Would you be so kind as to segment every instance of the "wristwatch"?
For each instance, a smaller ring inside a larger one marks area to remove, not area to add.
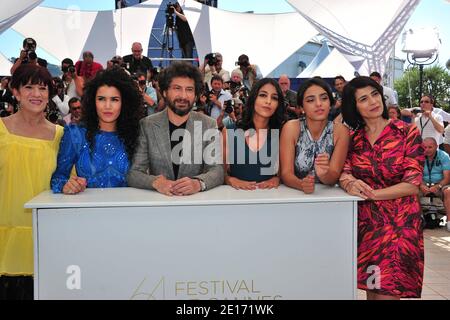
[[[443,187],[441,184],[437,184],[437,185],[439,188],[440,189],[444,188]]]
[[[197,179],[200,183],[201,189],[200,191],[202,192],[206,190],[206,185],[204,181],[198,178]]]

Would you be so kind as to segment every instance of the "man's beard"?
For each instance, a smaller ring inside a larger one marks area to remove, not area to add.
[[[188,114],[192,109],[194,104],[189,102],[189,100],[183,100],[187,102],[189,106],[189,107],[185,109],[181,109],[177,108],[175,104],[178,102],[182,102],[184,101],[181,99],[176,99],[172,101],[168,99],[167,98],[167,103],[169,108],[176,114],[179,116],[184,116]]]

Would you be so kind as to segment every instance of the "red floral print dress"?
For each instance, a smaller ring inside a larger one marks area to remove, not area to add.
[[[412,195],[391,200],[377,201],[362,201],[358,203],[358,289],[369,290],[375,293],[406,298],[420,297],[423,283],[424,255],[423,236],[421,222],[420,205],[416,196]],[[344,172],[364,181],[374,189],[381,189],[403,182],[410,183],[419,186],[422,181],[424,158],[425,160],[420,133],[415,125],[411,125],[399,120],[391,120],[375,142],[373,146],[369,143],[364,128],[352,133],[352,141],[344,168]]]

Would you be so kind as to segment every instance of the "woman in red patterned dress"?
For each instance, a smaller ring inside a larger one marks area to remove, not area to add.
[[[352,128],[350,148],[339,185],[350,194],[366,199],[358,203],[358,288],[367,291],[367,299],[381,300],[420,297],[422,289],[424,261],[423,235],[421,224],[420,206],[416,197],[422,180],[424,157],[421,137],[417,127],[398,120],[389,119],[382,88],[379,84],[367,77],[358,77],[348,83],[343,91],[342,112],[344,121]]]

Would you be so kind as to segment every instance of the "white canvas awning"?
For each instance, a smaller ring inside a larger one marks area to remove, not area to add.
[[[2,1],[0,13],[0,34],[9,28],[20,19],[24,16],[30,11],[39,5],[43,0],[16,0],[12,1]]]
[[[33,37],[39,46],[60,60],[68,57],[76,60],[80,58],[83,51],[89,50],[95,54],[95,60],[103,64],[113,56],[131,54],[131,46],[133,42],[141,42],[145,53],[146,52],[151,31],[161,0],[153,0],[134,6],[118,10],[102,11],[79,11],[56,9],[44,7],[36,8],[11,27],[16,31],[25,36]],[[37,25],[36,21],[46,21]]]
[[[328,0],[286,0],[290,4],[324,36],[341,52],[360,74],[367,74],[374,70],[383,74],[387,60],[400,33],[407,21],[418,4],[421,0],[379,0],[375,1],[361,0],[346,0],[344,5],[343,1]]]

